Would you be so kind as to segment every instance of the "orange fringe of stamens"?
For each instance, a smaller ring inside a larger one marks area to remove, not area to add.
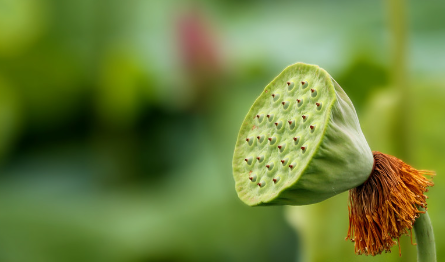
[[[349,239],[355,243],[355,253],[360,254],[370,255],[374,256],[383,252],[390,252],[391,247],[397,243],[394,240],[399,238],[402,234],[407,234],[412,229],[414,221],[420,214],[425,212],[418,209],[421,207],[427,209],[426,199],[429,198],[423,193],[428,191],[427,187],[435,185],[430,180],[424,177],[424,175],[432,176],[436,174],[432,171],[420,170],[416,170],[399,159],[395,157],[374,151],[374,168],[368,180],[363,184],[353,189],[349,190],[349,227],[346,239]],[[399,253],[401,256],[400,245],[399,245]]]

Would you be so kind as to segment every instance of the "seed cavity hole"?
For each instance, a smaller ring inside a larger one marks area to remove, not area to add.
[[[274,137],[269,137],[268,140],[270,145],[274,145],[277,141],[277,138],[273,136]]]
[[[287,163],[288,161],[288,158],[284,158],[286,159],[283,159],[280,161],[284,167]]]
[[[260,124],[264,119],[264,114],[257,114],[255,117]]]
[[[296,98],[297,106],[300,107],[303,105],[303,99],[302,98],[298,98],[297,100]]]
[[[309,91],[311,91],[311,97],[314,97],[312,98],[317,97],[317,93],[318,94],[316,89],[313,88]]]
[[[310,125],[309,127],[312,134],[315,130],[316,128],[316,126],[315,125]]]
[[[288,101],[284,101],[280,103],[284,106],[283,107],[285,110],[289,108],[290,104],[290,102]]]
[[[295,85],[296,84],[292,81],[288,81],[287,83],[286,81],[287,88],[288,86],[288,91],[292,91],[290,90],[294,89]]]
[[[283,122],[280,120],[274,123],[275,127],[276,125],[277,130],[278,130],[282,129],[283,125]]]
[[[263,143],[265,140],[265,136],[263,135],[258,135],[256,138],[259,144],[260,142],[260,144]]]
[[[275,93],[271,95],[272,97],[274,102],[277,102],[279,100],[280,96],[280,94],[275,94]]]

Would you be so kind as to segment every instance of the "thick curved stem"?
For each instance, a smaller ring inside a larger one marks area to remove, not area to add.
[[[419,218],[417,218],[414,224],[414,228],[417,244],[417,258],[418,262],[436,262],[436,250],[435,245],[434,234],[432,226],[431,221],[427,212],[423,213],[425,214],[421,214]]]

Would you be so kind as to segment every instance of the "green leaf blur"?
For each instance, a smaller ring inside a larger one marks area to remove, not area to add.
[[[296,207],[248,207],[237,198],[233,182],[231,162],[238,129],[251,104],[268,83],[286,66],[299,61],[322,66],[335,78],[352,100],[357,110],[363,131],[371,149],[397,156],[416,168],[436,170],[435,185],[428,194],[429,212],[436,235],[438,262],[445,259],[445,210],[440,203],[445,194],[444,178],[445,118],[445,48],[445,2],[391,1],[407,13],[404,19],[395,18],[387,1],[237,1],[169,0],[165,1],[71,0],[0,0],[0,261],[15,262],[89,261],[130,262],[167,261],[416,261],[416,248],[409,243],[409,237],[401,238],[402,258],[398,256],[397,246],[392,253],[374,257],[355,256],[352,242],[343,241],[347,231],[347,192],[315,205]],[[402,39],[406,73],[400,74],[394,57],[397,39]],[[405,25],[406,35],[398,36],[392,24],[398,21]],[[402,88],[397,75],[404,75]]]

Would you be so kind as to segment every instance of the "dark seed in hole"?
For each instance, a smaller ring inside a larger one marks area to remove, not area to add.
[[[273,178],[273,182],[276,183],[277,181],[277,179],[275,178]]]
[[[301,116],[303,117],[301,118],[306,119],[306,116],[304,115]]]
[[[299,139],[296,137],[294,137],[293,140],[296,141]]]
[[[314,129],[315,126],[311,125],[310,128],[310,129]]]
[[[315,89],[311,89],[311,92],[314,93],[315,91]]]

